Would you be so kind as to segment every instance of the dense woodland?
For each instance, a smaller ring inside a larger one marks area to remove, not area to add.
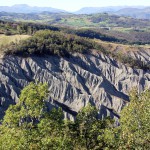
[[[51,110],[48,109],[47,100],[49,94],[47,84],[39,84],[31,83],[23,89],[21,93],[19,102],[15,105],[11,105],[6,112],[5,116],[0,127],[0,150],[18,150],[22,149],[23,150],[27,149],[34,150],[40,149],[41,150],[84,150],[114,150],[126,150],[143,149],[147,150],[150,149],[150,122],[147,120],[150,120],[150,90],[146,90],[140,94],[135,90],[131,91],[130,96],[130,104],[123,109],[121,113],[120,120],[120,125],[116,127],[114,120],[108,117],[102,120],[98,118],[98,110],[93,106],[89,103],[86,107],[81,110],[76,117],[75,121],[72,121],[64,119],[63,112],[61,108],[54,108]]]
[[[99,39],[103,41],[111,42],[120,43],[128,43],[128,41],[124,39],[120,39],[115,37],[116,36],[111,36],[105,34],[107,33],[103,33],[100,31],[107,32],[102,30],[98,31],[94,30],[96,29],[91,30],[93,29],[82,29],[78,30],[66,29],[66,30],[64,29],[65,32],[68,33],[74,34],[81,37],[84,37],[92,39]]]
[[[23,56],[34,55],[32,54],[41,55],[54,55],[68,57],[70,53],[78,52],[82,53],[86,52],[91,49],[97,48],[101,49],[101,47],[93,42],[89,41],[88,39],[82,38],[81,37],[69,34],[65,34],[61,32],[52,31],[48,30],[42,30],[44,31],[39,31],[35,33],[32,37],[22,41],[17,44],[15,43],[11,43],[10,45],[2,47],[7,55],[10,54],[14,54]]]

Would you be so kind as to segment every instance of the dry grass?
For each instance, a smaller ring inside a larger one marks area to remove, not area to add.
[[[30,37],[29,35],[15,35],[7,36],[3,34],[1,35],[0,36],[0,47],[2,45],[6,45],[12,42],[19,42],[21,40],[26,39]]]
[[[115,43],[101,41],[101,40],[94,39],[95,42],[98,43],[103,46],[106,50],[110,51],[125,53],[129,52],[133,51],[131,52],[136,51],[141,51],[139,50],[144,49],[146,52],[146,50],[150,50],[150,45],[127,45]]]

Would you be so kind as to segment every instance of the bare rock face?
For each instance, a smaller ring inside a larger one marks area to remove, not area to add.
[[[17,103],[19,95],[21,90],[32,81],[47,82],[49,86],[49,96],[48,103],[53,106],[58,106],[62,107],[65,112],[65,117],[72,119],[74,118],[79,110],[90,102],[98,108],[100,117],[108,116],[108,115],[119,119],[119,114],[121,110],[124,106],[129,100],[128,93],[132,88],[137,87],[140,93],[145,87],[150,88],[150,71],[145,72],[144,70],[138,69],[133,69],[122,64],[111,58],[97,52],[93,52],[90,54],[75,54],[69,58],[61,58],[54,56],[40,57],[32,56],[34,57],[23,58],[15,56],[8,56],[4,58],[0,58],[0,117],[4,116],[4,112],[8,107],[9,105]],[[141,57],[143,60],[144,58],[142,55]]]

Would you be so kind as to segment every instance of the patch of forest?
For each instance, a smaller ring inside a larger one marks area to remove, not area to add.
[[[24,88],[21,92],[18,103],[15,105],[10,105],[5,114],[0,126],[0,149],[4,150],[27,150],[25,149],[35,150],[39,149],[40,150],[80,150],[101,150],[106,149],[104,150],[142,149],[146,150],[150,149],[150,136],[149,131],[150,121],[149,123],[150,115],[149,111],[150,109],[150,90],[146,90],[139,94],[137,90],[132,90],[130,93],[130,103],[124,107],[120,114],[119,127],[115,122],[115,120],[109,117],[106,117],[102,119],[99,118],[99,111],[96,107],[89,103],[88,105],[80,110],[77,115],[75,121],[71,121],[64,118],[63,110],[55,106],[50,110],[48,103],[48,96],[50,95],[47,84],[38,84],[31,82],[28,86]]]
[[[7,55],[12,54],[24,56],[32,55],[36,54],[37,55],[55,55],[60,56],[69,57],[69,54],[76,52],[84,53],[91,49],[101,49],[102,51],[102,47],[100,45],[96,45],[96,43],[89,40],[88,39],[77,36],[76,35],[66,34],[62,32],[47,30],[43,30],[36,32],[33,36],[25,40],[23,40],[18,43],[16,43],[12,42],[11,44],[4,46],[1,48],[3,52]]]
[[[59,31],[60,29],[61,28],[49,25],[37,23],[30,23],[20,22],[8,21],[4,21],[0,20],[0,34],[10,35],[19,34],[24,34],[33,35],[36,31],[48,29],[48,30]]]

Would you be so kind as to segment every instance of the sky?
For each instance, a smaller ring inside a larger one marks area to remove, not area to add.
[[[150,6],[150,0],[0,0],[0,6],[11,6],[15,4],[27,4],[31,6],[49,7],[51,7],[65,10],[70,11],[74,11],[78,10],[83,7],[96,7],[113,6],[146,6]]]

